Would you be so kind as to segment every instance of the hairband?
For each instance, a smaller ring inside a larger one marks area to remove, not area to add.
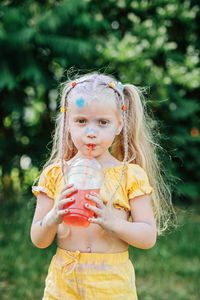
[[[114,89],[115,85],[115,84],[112,80],[109,84],[109,87]],[[118,84],[119,88],[123,91],[124,87],[121,82],[116,83]],[[66,112],[66,108],[65,107],[61,107],[60,110],[62,112]],[[126,111],[127,110],[127,106],[123,105],[122,108],[123,111]],[[74,87],[78,84],[74,81],[70,84],[72,84],[72,87]]]

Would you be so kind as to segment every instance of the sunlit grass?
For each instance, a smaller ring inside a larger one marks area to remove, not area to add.
[[[170,299],[177,300],[189,300],[199,299],[200,273],[200,263],[199,259],[200,255],[200,250],[198,246],[200,243],[200,217],[193,206],[192,208],[183,209],[177,208],[178,222],[178,228],[163,236],[158,238],[156,245],[152,249],[144,250],[133,248],[130,249],[131,258],[135,268],[136,276],[136,283],[139,299],[150,300],[166,300]]]
[[[197,300],[200,283],[200,264],[199,260],[200,254],[200,217],[194,206],[186,209],[178,209],[178,220],[179,226],[177,230],[158,238],[156,245],[151,249],[147,250],[143,250],[130,247],[129,250],[136,274],[136,283],[139,300]],[[30,201],[24,197],[19,204],[14,206],[8,205],[3,205],[1,209],[0,238],[1,255],[0,256],[0,290],[1,300],[9,300],[22,299],[31,300],[42,299],[45,280],[51,258],[55,251],[56,247],[55,243],[46,249],[38,249],[31,243],[30,236],[30,229],[34,208],[34,200]]]

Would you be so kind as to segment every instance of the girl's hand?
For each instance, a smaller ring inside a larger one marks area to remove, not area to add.
[[[95,214],[98,217],[96,218],[88,219],[89,222],[92,223],[98,224],[103,228],[107,230],[112,231],[112,229],[115,221],[116,222],[117,222],[117,218],[115,216],[114,217],[112,212],[110,212],[104,204],[102,200],[99,195],[93,192],[91,192],[90,195],[86,195],[86,198],[96,203],[97,205],[97,207],[88,204],[88,203],[84,206],[88,209],[92,210]]]
[[[65,185],[62,189],[60,193],[58,201],[54,206],[50,212],[48,214],[48,224],[53,225],[62,223],[63,219],[62,216],[69,212],[68,211],[67,209],[63,209],[63,206],[68,203],[72,203],[75,200],[73,196],[69,198],[66,198],[77,190],[74,186],[73,188],[73,184],[69,184],[71,185]]]

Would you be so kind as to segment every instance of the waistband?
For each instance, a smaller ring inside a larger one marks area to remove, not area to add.
[[[57,258],[63,260],[61,261],[66,261],[73,260],[80,264],[86,264],[84,263],[91,264],[101,265],[103,261],[103,264],[113,265],[111,264],[121,264],[127,262],[129,258],[129,254],[127,250],[123,252],[115,253],[83,253],[78,250],[74,252],[63,249],[58,247],[56,252],[56,256]]]

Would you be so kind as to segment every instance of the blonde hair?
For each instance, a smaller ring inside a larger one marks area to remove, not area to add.
[[[118,107],[123,115],[124,124],[123,129],[120,134],[116,136],[111,147],[111,154],[117,159],[124,162],[120,179],[114,193],[113,194],[107,205],[109,209],[113,207],[113,199],[122,179],[126,162],[137,164],[143,168],[147,174],[150,184],[153,188],[154,192],[151,196],[151,201],[157,225],[157,231],[160,236],[172,223],[172,218],[175,214],[172,203],[170,188],[166,185],[166,181],[161,173],[161,163],[156,153],[157,147],[163,148],[156,142],[155,132],[156,126],[156,122],[147,110],[146,103],[141,89],[131,84],[122,85],[116,82],[113,76],[102,75],[97,72],[76,77],[76,84],[84,85],[92,84],[92,88],[95,92],[95,94],[99,92],[101,95],[110,89],[114,91],[113,95]],[[62,171],[64,173],[63,160],[67,161],[74,157],[77,152],[77,150],[73,144],[68,128],[66,127],[67,100],[72,97],[75,90],[72,85],[73,80],[70,79],[61,84],[61,97],[60,108],[66,108],[66,113],[59,112],[55,120],[56,125],[53,140],[52,151],[50,157],[43,167],[43,169],[52,164],[57,163],[61,158],[62,164]],[[122,106],[127,107],[127,111],[122,110]],[[110,81],[115,85],[110,86]]]

